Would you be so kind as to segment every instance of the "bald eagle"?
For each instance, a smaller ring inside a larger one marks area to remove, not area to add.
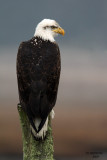
[[[34,37],[27,41],[21,43],[18,50],[17,59],[17,77],[18,83],[19,97],[20,103],[23,109],[26,113],[28,117],[30,124],[31,131],[35,138],[39,139],[43,139],[45,137],[47,129],[48,121],[48,115],[51,113],[52,118],[54,115],[54,111],[52,110],[55,105],[57,97],[58,85],[59,85],[60,71],[61,67],[60,60],[60,51],[58,46],[54,38],[57,34],[61,34],[64,35],[64,31],[55,20],[45,19],[44,18],[37,26],[35,32]]]

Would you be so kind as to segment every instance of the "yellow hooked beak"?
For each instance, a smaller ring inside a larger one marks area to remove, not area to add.
[[[63,29],[60,27],[56,29],[53,29],[53,31],[64,36],[65,32],[64,29]]]

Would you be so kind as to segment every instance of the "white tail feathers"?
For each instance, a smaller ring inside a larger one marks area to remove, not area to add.
[[[43,138],[47,135],[46,134],[48,127],[48,116],[47,118],[44,125],[43,126],[41,130],[37,133],[31,125],[30,126],[32,133],[36,139],[45,139]],[[39,126],[41,122],[41,118],[37,117],[39,118],[35,118],[34,123],[37,130],[38,130]],[[51,118],[53,119],[55,115],[53,108],[52,111],[50,113]]]
[[[32,133],[33,134],[35,138],[39,139],[43,139],[46,135],[47,130],[48,126],[48,116],[46,120],[46,121],[42,128],[39,132],[40,133],[36,133],[36,132],[32,126],[30,126]],[[39,125],[41,121],[41,119],[40,118],[36,118],[34,122],[35,126],[37,129],[38,130]]]

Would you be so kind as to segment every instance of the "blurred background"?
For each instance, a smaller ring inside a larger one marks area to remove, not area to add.
[[[61,53],[62,69],[57,102],[55,108],[55,118],[52,123],[53,125],[53,130],[55,154],[57,160],[71,159],[76,160],[85,159],[89,160],[97,158],[103,160],[107,160],[107,0],[53,0],[55,1],[47,0],[44,1],[40,0],[22,0],[0,0],[0,160],[5,160],[6,156],[12,160],[12,155],[14,160],[22,159],[22,148],[21,129],[17,110],[18,96],[16,72],[16,59],[18,47],[21,42],[28,40],[33,37],[36,25],[43,19],[46,18],[55,19],[66,32],[65,37],[59,36],[55,39],[59,45]]]

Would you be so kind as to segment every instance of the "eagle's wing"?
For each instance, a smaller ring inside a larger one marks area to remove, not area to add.
[[[18,51],[17,62],[17,71],[18,85],[20,102],[23,107],[27,113],[28,116],[30,121],[34,128],[33,120],[35,117],[40,116],[42,120],[39,129],[40,130],[44,124],[47,117],[50,111],[51,111],[55,104],[56,100],[60,73],[60,55],[58,46],[55,44],[51,46],[50,45],[46,47],[42,46],[41,50],[37,47],[32,47],[32,44],[28,42],[22,42],[20,46]]]

